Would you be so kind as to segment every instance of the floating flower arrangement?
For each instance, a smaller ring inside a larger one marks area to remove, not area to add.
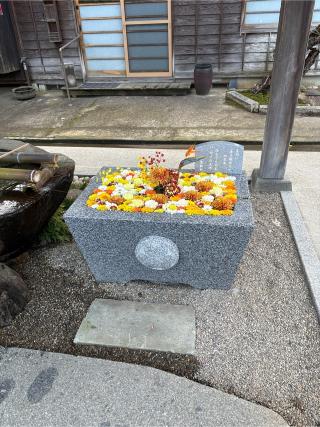
[[[196,215],[232,215],[237,198],[237,192],[235,184],[236,178],[220,172],[213,173],[199,172],[181,172],[181,167],[197,161],[202,158],[191,157],[195,151],[192,146],[186,153],[186,158],[180,164],[177,170],[168,168],[164,166],[165,161],[164,154],[157,151],[154,157],[140,157],[138,169],[121,168],[104,170],[101,174],[101,185],[94,189],[86,202],[88,207],[102,211],[116,211],[150,213],[162,213]]]

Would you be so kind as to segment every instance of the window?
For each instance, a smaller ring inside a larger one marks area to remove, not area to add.
[[[277,30],[279,15],[281,4],[281,0],[243,0],[243,4],[241,24],[241,33],[272,32],[276,32]],[[320,23],[320,0],[316,0],[315,3],[313,18],[313,25]]]
[[[80,0],[78,9],[81,32],[81,41],[88,77],[109,75],[135,77],[146,76],[163,77],[172,75],[171,19],[171,0],[113,0],[108,2],[99,0]]]

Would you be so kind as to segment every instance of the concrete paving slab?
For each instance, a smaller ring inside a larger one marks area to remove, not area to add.
[[[97,426],[101,427],[124,426],[170,426],[174,427],[203,426],[283,426],[288,425],[279,415],[269,409],[183,378],[152,368],[104,360],[14,348],[6,349],[0,346],[0,424],[5,427],[18,426],[31,427]]]
[[[72,99],[72,106],[59,90],[40,93],[32,101],[13,101],[9,88],[0,88],[0,137],[35,138],[68,139],[77,141],[81,139],[144,141],[179,141],[210,140],[253,141],[262,142],[266,116],[250,113],[225,101],[225,87],[214,87],[208,96],[203,97],[193,94],[182,97],[148,96],[91,97]],[[296,116],[292,138],[293,142],[310,141],[319,142],[320,122],[318,117],[306,117]]]
[[[320,261],[317,255],[316,250],[310,238],[305,224],[303,220],[297,203],[292,193],[292,192],[283,191],[281,195],[288,220],[294,237],[303,267],[309,286],[310,290],[319,319],[320,319],[320,289],[319,285],[320,281]]]
[[[195,313],[193,307],[185,305],[155,304],[107,299],[95,299],[89,309],[85,318],[82,322],[74,340],[75,344],[84,344],[150,350],[186,354],[195,354]]]

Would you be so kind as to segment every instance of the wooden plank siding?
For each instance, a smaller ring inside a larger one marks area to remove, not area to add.
[[[267,71],[272,69],[273,61],[273,54],[277,35],[273,32],[240,34],[241,13],[243,4],[241,0],[173,0],[174,52],[174,73],[176,78],[192,78],[195,63],[211,63],[213,67],[214,77],[250,76],[254,77],[264,75]]]
[[[263,75],[272,68],[276,36],[274,32],[240,34],[240,29],[242,5],[242,0],[172,0],[172,13],[174,64],[173,76],[177,78],[192,78],[195,63],[211,63],[213,67],[214,77],[250,76],[255,77]],[[59,44],[49,42],[46,22],[44,20],[44,8],[41,0],[14,0],[14,4],[17,24],[21,37],[23,48],[22,56],[26,56],[30,68],[31,78],[34,82],[59,84],[63,83],[63,76],[60,64],[58,52]],[[72,40],[76,34],[76,25],[73,12],[73,0],[58,0],[57,5],[63,40],[62,45]],[[82,79],[78,42],[64,50],[65,63],[74,63],[77,77]],[[318,68],[315,73],[320,73]]]
[[[48,34],[47,25],[44,19],[44,8],[41,0],[23,1],[18,1],[14,0],[14,4],[17,28],[21,36],[22,44],[22,56],[26,56],[32,81],[39,83],[50,83],[59,84],[63,83],[63,75],[60,62],[58,50],[60,46],[72,40],[76,35],[76,24],[74,20],[73,8],[73,4],[72,0],[61,0],[57,2],[57,6],[60,24],[63,40],[61,44],[50,42]],[[75,71],[77,78],[81,79],[82,75],[78,45],[77,41],[69,47],[65,49],[63,54],[65,63],[73,63],[75,66]]]
[[[212,63],[214,75],[225,76],[255,74],[262,74],[272,67],[272,52],[275,45],[276,34],[240,34],[240,25],[242,5],[241,0],[207,0],[189,1],[175,0],[173,5],[174,9],[174,44],[175,66],[175,76],[181,78],[191,78],[196,63]]]

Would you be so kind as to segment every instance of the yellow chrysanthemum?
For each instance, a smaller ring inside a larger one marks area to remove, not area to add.
[[[103,170],[96,182],[100,181],[106,188],[100,191],[97,187],[85,202],[88,207],[94,207],[100,211],[109,210],[108,205],[98,204],[99,200],[115,203],[112,209],[127,212],[162,213],[166,211],[173,212],[181,210],[188,215],[208,215],[212,216],[227,215],[232,215],[234,205],[237,201],[237,192],[235,182],[226,174],[219,172],[212,174],[205,172],[194,173],[182,172],[178,180],[178,187],[175,180],[175,187],[179,192],[179,188],[195,186],[195,190],[183,193],[170,192],[166,195],[156,193],[155,184],[157,183],[163,186],[170,185],[170,178],[178,179],[177,173],[162,166],[158,167],[148,165],[146,159],[142,158],[140,164],[142,168],[140,171],[121,168]],[[214,195],[214,200],[210,203],[213,209],[203,209],[202,201],[207,202],[205,196]],[[144,206],[148,200],[153,200],[166,207],[156,209]],[[114,190],[117,195],[111,196]],[[143,195],[139,193],[143,190]],[[222,180],[218,178],[226,178]]]

